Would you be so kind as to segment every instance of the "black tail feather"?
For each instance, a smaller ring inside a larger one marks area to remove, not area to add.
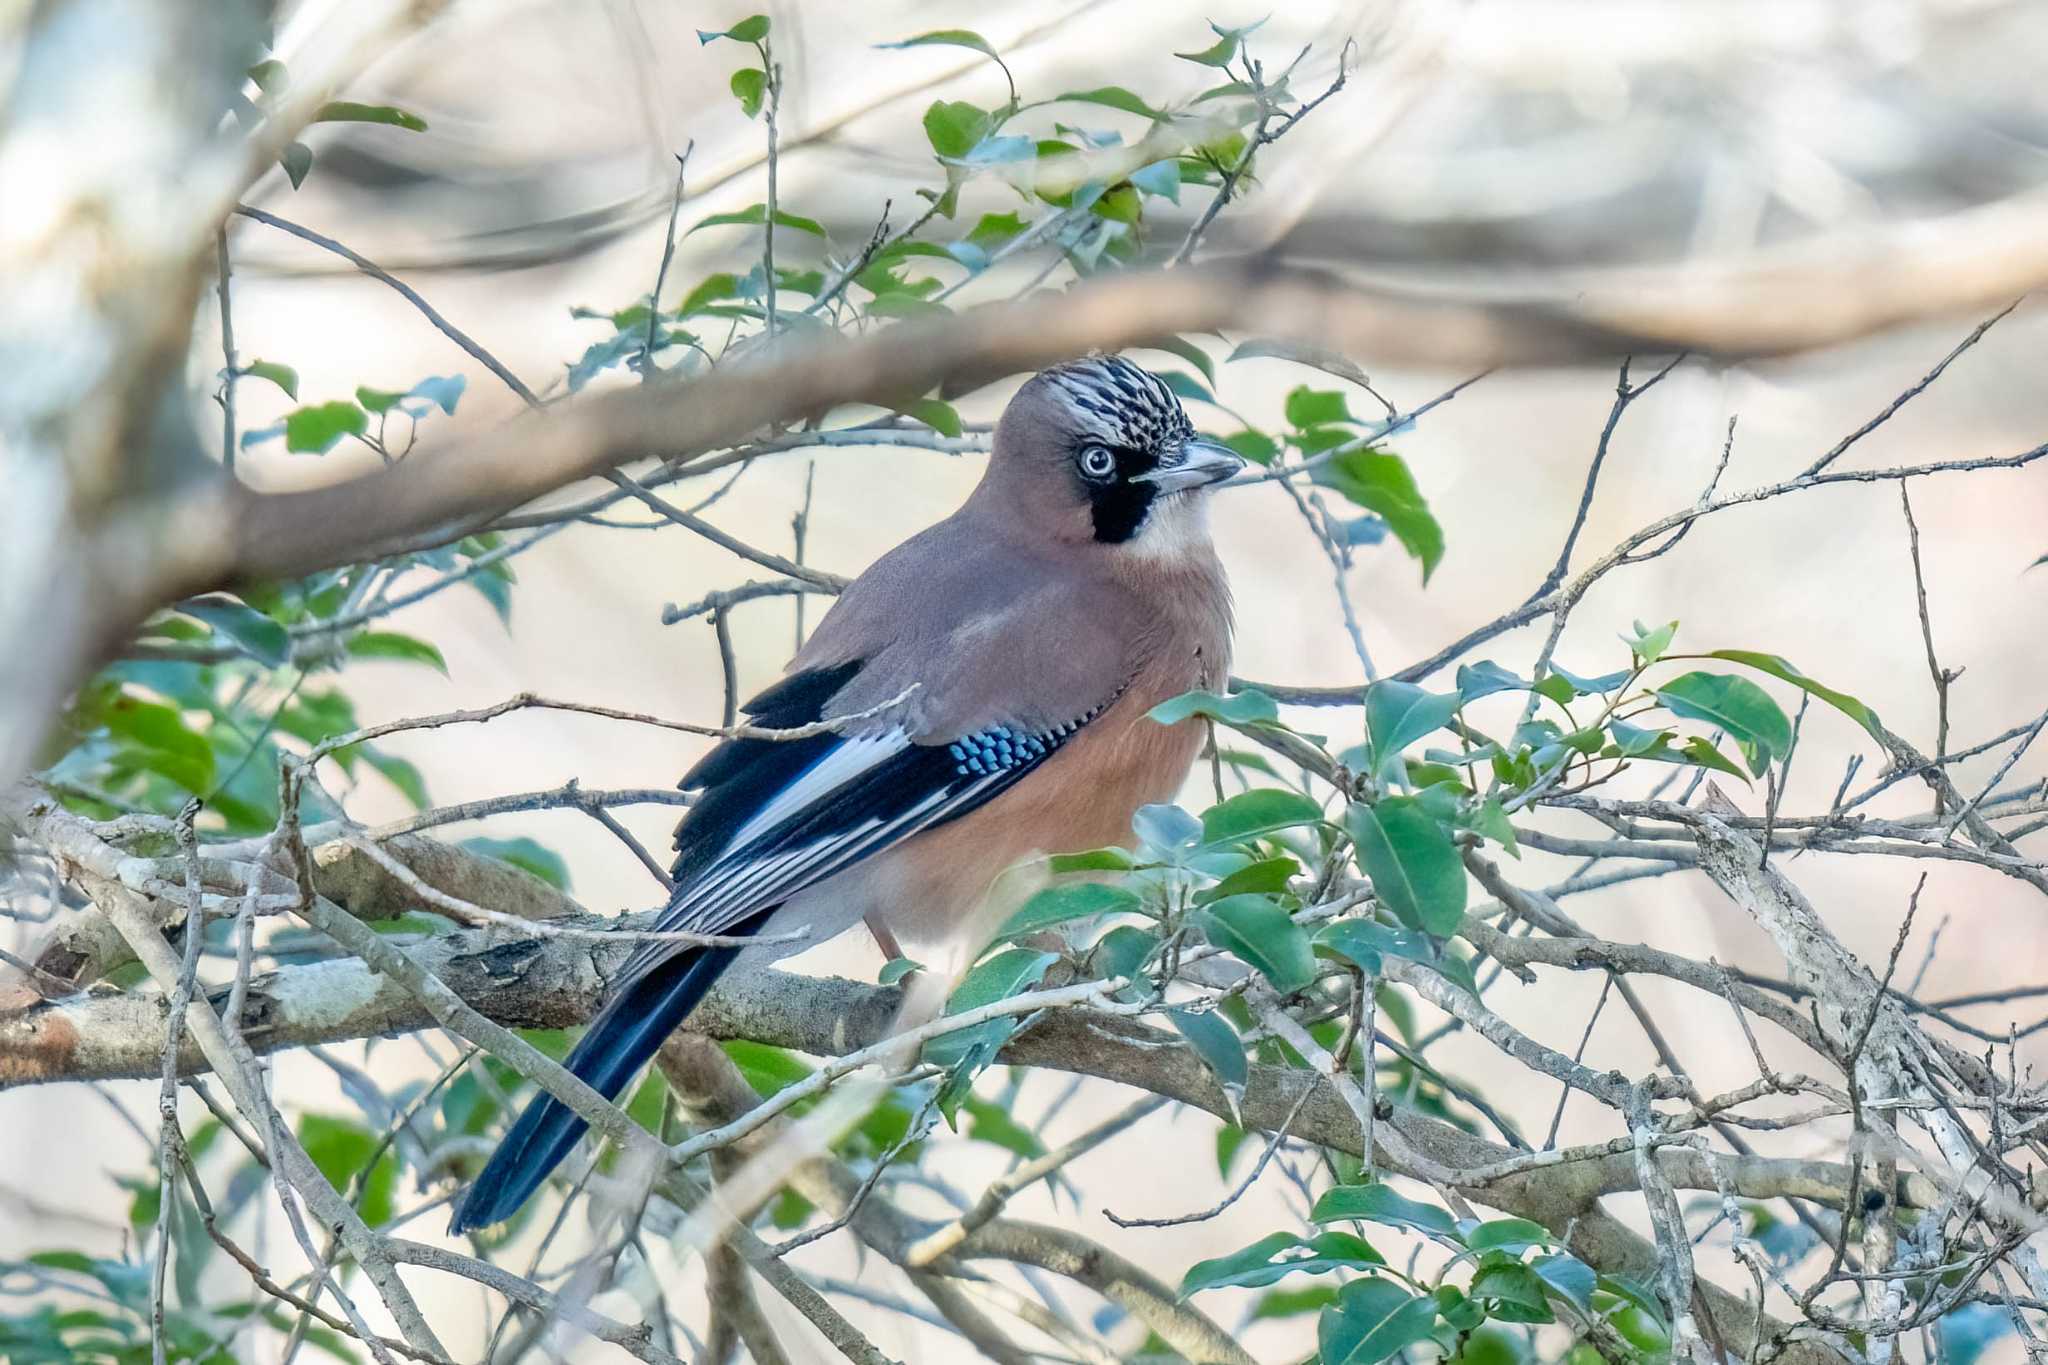
[[[565,1061],[568,1069],[608,1099],[614,1099],[688,1015],[740,951],[737,947],[690,949],[630,985],[610,1001]],[[449,1229],[456,1234],[503,1221],[516,1212],[574,1147],[586,1129],[586,1122],[554,1097],[543,1093],[530,1102],[454,1209]],[[738,935],[752,934],[766,918],[765,913],[725,932]]]

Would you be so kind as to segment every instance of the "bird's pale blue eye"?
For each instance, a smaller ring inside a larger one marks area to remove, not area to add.
[[[1078,458],[1079,467],[1084,477],[1097,482],[1107,481],[1115,472],[1115,457],[1105,446],[1091,444],[1082,449]]]

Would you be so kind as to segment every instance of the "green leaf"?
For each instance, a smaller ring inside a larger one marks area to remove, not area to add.
[[[1083,102],[1112,108],[1158,121],[1168,117],[1166,112],[1153,106],[1128,89],[1117,86],[1105,86],[1087,90],[1067,92],[1056,96],[1050,102]]]
[[[1799,670],[1782,656],[1746,650],[1716,650],[1710,652],[1710,657],[1741,663],[1786,681],[1841,711],[1855,721],[1874,737],[1882,740],[1882,727],[1875,712],[1857,698],[1827,687]]]
[[[923,969],[923,965],[910,958],[891,958],[878,972],[878,984],[886,987],[895,986],[910,975]]]
[[[1555,1320],[1548,1306],[1542,1282],[1533,1270],[1517,1261],[1503,1261],[1484,1265],[1475,1273],[1468,1289],[1469,1297],[1491,1301],[1493,1316],[1509,1321],[1545,1323]]]
[[[1254,1321],[1289,1317],[1320,1310],[1335,1303],[1338,1296],[1337,1288],[1326,1285],[1313,1285],[1300,1289],[1271,1289],[1261,1296],[1251,1315]]]
[[[1447,831],[1412,798],[1385,798],[1375,806],[1353,805],[1345,822],[1353,837],[1360,866],[1372,882],[1376,896],[1404,924],[1445,938],[1457,932],[1462,920],[1467,896],[1466,877],[1461,858]]]
[[[687,294],[676,310],[676,316],[680,318],[692,316],[709,304],[739,296],[739,277],[729,272],[719,272],[706,277]]]
[[[1005,999],[1033,988],[1059,955],[1022,948],[1009,948],[992,955],[974,967],[954,990],[947,1006],[947,1014],[958,1014]],[[925,1047],[926,1060],[942,1066],[953,1065],[979,1050],[986,1050],[990,1058],[1018,1024],[1014,1018],[995,1018],[971,1028],[933,1038]]]
[[[1259,723],[1278,723],[1278,707],[1269,696],[1254,689],[1247,689],[1225,697],[1199,690],[1189,692],[1156,705],[1148,714],[1149,718],[1161,724],[1174,724],[1194,716],[1200,716],[1234,725],[1247,725]]]
[[[307,1112],[298,1121],[298,1136],[308,1155],[335,1188],[346,1191],[378,1145],[378,1138],[365,1126],[352,1119]],[[359,1208],[365,1222],[374,1228],[390,1220],[393,1213],[393,1192],[397,1171],[390,1150],[383,1152],[367,1178]]]
[[[1180,1292],[1183,1298],[1206,1289],[1222,1287],[1263,1287],[1297,1271],[1320,1273],[1338,1269],[1361,1269],[1385,1264],[1379,1253],[1362,1239],[1343,1233],[1324,1233],[1308,1240],[1286,1232],[1275,1232],[1229,1255],[1195,1263],[1184,1275]]]
[[[1300,873],[1300,865],[1291,857],[1282,856],[1256,861],[1231,873],[1214,886],[1196,893],[1194,900],[1198,906],[1233,895],[1254,893],[1274,895],[1285,893],[1292,878]]]
[[[1218,29],[1220,36],[1217,42],[1209,48],[1194,52],[1178,52],[1174,54],[1181,59],[1216,68],[1225,68],[1236,55],[1241,41],[1241,35],[1236,32],[1228,32]]]
[[[1240,343],[1227,358],[1228,362],[1254,358],[1275,358],[1305,365],[1365,387],[1370,385],[1369,377],[1361,368],[1340,353],[1311,343],[1275,338],[1257,338]],[[1350,419],[1341,394],[1323,396],[1336,398],[1336,417],[1321,417],[1315,422],[1295,422],[1292,413],[1293,395],[1289,394],[1289,421],[1302,428],[1331,421]],[[1297,389],[1295,393],[1308,393],[1307,389]]]
[[[1264,466],[1270,465],[1280,453],[1280,445],[1265,433],[1252,429],[1248,429],[1222,438],[1220,442],[1250,462]]]
[[[1008,1108],[990,1101],[968,1097],[960,1108],[970,1116],[971,1124],[967,1134],[971,1139],[990,1143],[1028,1160],[1044,1154],[1044,1147],[1033,1133],[1015,1120]]]
[[[922,399],[901,409],[904,413],[946,436],[956,438],[962,435],[963,425],[957,410],[951,405],[938,399]]]
[[[992,58],[998,58],[998,53],[986,40],[976,33],[962,29],[946,29],[925,32],[907,39],[873,45],[879,49],[897,50],[923,46],[949,46],[965,48],[979,52]]]
[[[1384,678],[1371,684],[1365,691],[1366,722],[1376,766],[1376,776],[1386,773],[1405,748],[1450,723],[1463,701],[1458,693],[1433,694],[1413,684]]]
[[[1135,911],[1141,907],[1140,897],[1123,887],[1098,883],[1078,883],[1045,888],[1030,897],[1006,921],[996,935],[997,940],[1016,938],[1074,920]]]
[[[286,663],[290,653],[290,638],[284,626],[236,598],[222,592],[182,601],[177,608],[180,613],[204,622],[216,632],[232,641],[251,656],[274,667]]]
[[[1449,1212],[1439,1207],[1410,1199],[1380,1181],[1365,1184],[1332,1186],[1319,1197],[1310,1215],[1313,1222],[1364,1221],[1405,1228],[1433,1235],[1455,1236],[1455,1221]]]
[[[686,237],[702,229],[719,226],[746,225],[761,226],[767,222],[766,204],[758,203],[739,211],[710,215],[694,224],[684,233]],[[821,238],[827,237],[826,229],[816,220],[777,210],[773,219],[778,226],[805,232]]]
[[[1312,799],[1298,792],[1274,788],[1251,790],[1229,799],[1205,812],[1202,817],[1204,843],[1211,845],[1233,843],[1277,830],[1319,823],[1323,818],[1320,806]]]
[[[194,795],[203,795],[211,788],[216,770],[213,750],[206,738],[189,727],[179,709],[122,691],[98,708],[98,718],[121,743],[121,758],[146,771],[156,773]]]
[[[770,21],[767,15],[755,14],[725,31],[713,31],[697,30],[701,46],[721,38],[747,43],[759,43],[769,35]]]
[[[289,397],[296,400],[298,393],[298,374],[294,368],[280,363],[258,359],[245,366],[239,371],[240,375],[264,379],[274,384]]]
[[[1653,691],[1655,695],[1673,714],[1714,724],[1749,750],[1752,771],[1760,777],[1772,761],[1790,747],[1791,721],[1763,688],[1741,677],[1694,671],[1673,679]]]
[[[1444,555],[1444,533],[1420,493],[1405,462],[1397,455],[1370,449],[1358,449],[1340,453],[1316,474],[1318,481],[1327,483],[1353,502],[1382,517],[1407,551],[1420,562],[1425,585]]]
[[[1229,897],[1213,902],[1198,913],[1200,923],[1209,940],[1231,951],[1264,974],[1284,995],[1304,988],[1314,980],[1317,967],[1306,931],[1269,897],[1249,894]]]
[[[364,122],[393,126],[416,132],[425,131],[428,126],[424,120],[409,112],[391,106],[366,104],[344,101],[325,103],[314,116],[312,122]]]
[[[280,155],[279,163],[287,175],[289,182],[294,190],[301,187],[313,164],[313,152],[306,144],[292,140]]]
[[[1432,1297],[1414,1295],[1396,1281],[1371,1275],[1351,1282],[1343,1287],[1336,1306],[1324,1310],[1318,1324],[1318,1352],[1320,1365],[1376,1365],[1427,1339],[1437,1320],[1437,1304]]]
[[[1529,682],[1491,660],[1484,660],[1470,665],[1461,665],[1456,676],[1459,697],[1468,702],[1503,691],[1528,689]]]
[[[1591,1267],[1571,1254],[1561,1252],[1542,1256],[1531,1263],[1531,1268],[1552,1292],[1568,1300],[1584,1311],[1590,1311],[1597,1278]]]
[[[286,450],[298,453],[325,453],[346,435],[362,435],[367,429],[367,413],[354,403],[338,400],[318,405],[298,408],[285,417]]]
[[[368,631],[352,636],[346,643],[346,651],[352,659],[385,660],[423,664],[438,670],[444,677],[449,674],[442,652],[431,643],[403,633]]]
[[[1422,934],[1412,930],[1384,925],[1369,919],[1351,917],[1331,922],[1318,931],[1314,940],[1315,945],[1344,958],[1370,973],[1379,973],[1384,956],[1395,956],[1432,965],[1439,960],[1433,946]]]
[[[1533,1246],[1555,1245],[1557,1239],[1541,1225],[1530,1220],[1518,1218],[1502,1218],[1481,1223],[1464,1234],[1465,1246],[1474,1251],[1502,1250],[1517,1254]]]
[[[1235,1105],[1248,1081],[1248,1064],[1243,1042],[1233,1027],[1215,1011],[1198,1012],[1182,1009],[1168,1009],[1168,1021],[1216,1076]]]
[[[759,114],[765,100],[767,77],[766,72],[759,68],[747,67],[735,70],[729,81],[729,89],[738,101],[745,116],[751,120]]]
[[[1656,629],[1646,629],[1640,621],[1634,623],[1634,634],[1621,637],[1629,645],[1634,656],[1643,665],[1651,664],[1661,658],[1671,643],[1679,624],[1675,619]]]
[[[938,101],[930,105],[922,121],[930,144],[938,157],[955,161],[965,158],[982,139],[991,121],[986,112],[968,102]]]
[[[1112,846],[1070,854],[1054,855],[1047,859],[1049,871],[1055,874],[1102,871],[1127,871],[1138,865],[1128,849]]]
[[[1725,756],[1707,739],[1701,736],[1692,736],[1687,739],[1674,760],[1725,773],[1749,784],[1750,776]],[[1659,756],[1655,752],[1644,756],[1654,758]]]
[[[520,869],[566,893],[570,887],[570,877],[566,862],[560,855],[532,838],[523,836],[508,838],[473,836],[460,841],[460,847]]]
[[[1292,428],[1300,431],[1354,420],[1349,412],[1345,395],[1339,391],[1318,391],[1305,386],[1298,386],[1286,395],[1284,410],[1285,418]],[[1230,359],[1238,358],[1237,352]]]
[[[1511,856],[1519,859],[1519,847],[1516,833],[1500,801],[1495,796],[1486,796],[1470,813],[1467,824],[1473,831],[1498,844]]]

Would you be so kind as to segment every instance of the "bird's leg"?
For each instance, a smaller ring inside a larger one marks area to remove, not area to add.
[[[902,959],[905,955],[890,929],[878,914],[871,913],[864,917],[864,922],[884,956],[885,962]]]

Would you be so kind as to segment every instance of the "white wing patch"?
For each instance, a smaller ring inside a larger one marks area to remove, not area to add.
[[[911,745],[910,736],[900,727],[883,732],[845,738],[787,788],[780,792],[737,831],[718,858],[721,863],[741,852],[745,846]]]

